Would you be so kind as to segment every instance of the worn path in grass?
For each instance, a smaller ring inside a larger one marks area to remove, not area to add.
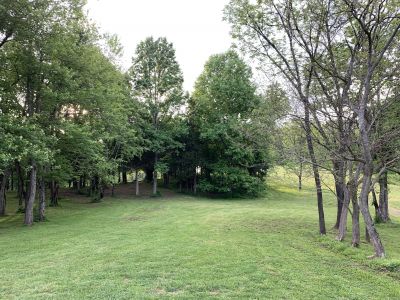
[[[270,187],[265,197],[258,199],[222,200],[200,198],[178,195],[166,198],[134,198],[126,196],[113,198],[107,197],[104,202],[93,204],[72,197],[61,200],[61,207],[48,209],[49,221],[29,228],[21,227],[22,215],[13,215],[0,219],[0,299],[92,299],[193,298],[197,299],[212,298],[339,299],[400,299],[399,265],[400,259],[400,226],[397,218],[390,225],[378,225],[389,256],[388,260],[372,261],[365,258],[373,252],[370,246],[363,242],[360,249],[351,249],[348,241],[341,243],[334,241],[332,229],[325,238],[318,237],[315,199],[310,188],[298,193],[292,185],[285,185],[286,177],[270,179]],[[333,197],[326,193],[326,214],[328,226],[332,226],[335,214]]]

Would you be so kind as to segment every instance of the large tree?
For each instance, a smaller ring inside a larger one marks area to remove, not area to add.
[[[171,120],[179,114],[184,100],[183,90],[182,92],[183,76],[175,56],[175,51],[172,44],[164,38],[153,39],[151,36],[140,43],[137,47],[135,55],[132,60],[132,65],[129,71],[133,90],[134,97],[140,101],[146,108],[146,116],[142,116],[148,119],[149,126],[145,129],[149,138],[149,142],[147,148],[152,152],[153,158],[152,166],[153,174],[153,195],[157,195],[157,180],[159,173],[165,172],[165,165],[162,161],[163,156],[167,151],[180,146],[175,137],[175,131],[171,125]]]
[[[211,56],[195,85],[195,90],[190,105],[190,116],[201,147],[202,165],[202,174],[199,189],[207,192],[237,194],[256,194],[263,186],[263,179],[268,167],[268,131],[262,130],[260,120],[264,116],[257,111],[264,99],[256,91],[256,87],[252,81],[252,71],[233,50],[222,54]]]

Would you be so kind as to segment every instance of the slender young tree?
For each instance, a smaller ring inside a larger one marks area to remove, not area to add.
[[[319,221],[319,231],[322,235],[326,234],[326,230],[321,179],[312,134],[312,125],[311,100],[310,95],[314,69],[312,62],[306,58],[302,49],[297,47],[296,42],[296,30],[293,25],[287,1],[282,2],[270,0],[265,0],[254,3],[248,0],[231,0],[225,11],[226,18],[232,26],[232,36],[238,41],[243,51],[260,60],[261,64],[268,62],[265,68],[273,67],[273,71],[278,72],[291,86],[295,96],[300,102],[303,108],[303,114],[302,118],[305,131],[308,151],[312,166],[316,190]]]

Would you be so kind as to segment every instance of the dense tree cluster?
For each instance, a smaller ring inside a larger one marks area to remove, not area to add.
[[[182,90],[183,76],[176,60],[174,46],[164,38],[148,38],[138,45],[127,73],[117,64],[122,48],[116,36],[99,34],[95,26],[89,22],[84,12],[84,0],[51,1],[47,0],[6,1],[0,3],[0,174],[0,215],[6,214],[6,190],[14,190],[19,200],[19,211],[25,214],[25,225],[32,225],[34,220],[44,220],[46,203],[57,207],[60,188],[69,187],[98,201],[103,197],[105,188],[113,188],[117,182],[127,182],[129,174],[135,173],[136,192],[139,196],[139,173],[145,173],[148,181],[153,183],[153,194],[158,195],[157,180],[164,177],[164,184],[194,192],[235,195],[244,194],[256,194],[263,188],[263,179],[269,164],[267,138],[262,126],[262,118],[274,121],[259,109],[269,100],[255,89],[250,68],[232,51],[211,57],[197,83],[192,96]]]

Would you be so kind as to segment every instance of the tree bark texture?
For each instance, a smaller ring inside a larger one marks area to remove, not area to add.
[[[340,224],[341,218],[341,214],[344,210],[342,209],[344,202],[345,177],[344,164],[344,162],[340,161],[338,162],[334,162],[334,169],[335,175],[334,173],[335,186],[337,202],[337,211],[336,222],[334,226],[334,228],[338,229]]]
[[[359,207],[358,202],[357,190],[354,183],[351,186],[351,199],[353,211],[352,216],[352,246],[355,247],[359,247],[360,243],[360,226],[359,219],[360,211]]]
[[[34,161],[31,163],[30,180],[29,187],[29,191],[26,205],[25,214],[24,224],[28,226],[32,225],[34,220],[33,217],[33,210],[36,193],[37,175],[37,167],[35,162]]]
[[[45,181],[43,177],[43,175],[40,179],[40,183],[39,185],[40,189],[39,200],[39,221],[44,221],[45,219],[46,200],[45,199]]]
[[[4,172],[5,173],[0,175],[0,216],[4,216],[6,212],[6,187],[9,174],[9,171],[7,170]]]
[[[157,174],[158,176],[156,169],[158,161],[158,153],[155,153],[154,160],[154,165],[153,182],[153,189],[152,191],[153,195],[157,195]]]
[[[381,221],[385,223],[389,221],[390,219],[389,215],[388,198],[388,177],[387,172],[385,172],[380,176],[379,181],[380,190],[379,197],[379,205],[381,216]]]
[[[138,196],[140,195],[139,186],[139,171],[137,170],[135,170],[135,195]]]

